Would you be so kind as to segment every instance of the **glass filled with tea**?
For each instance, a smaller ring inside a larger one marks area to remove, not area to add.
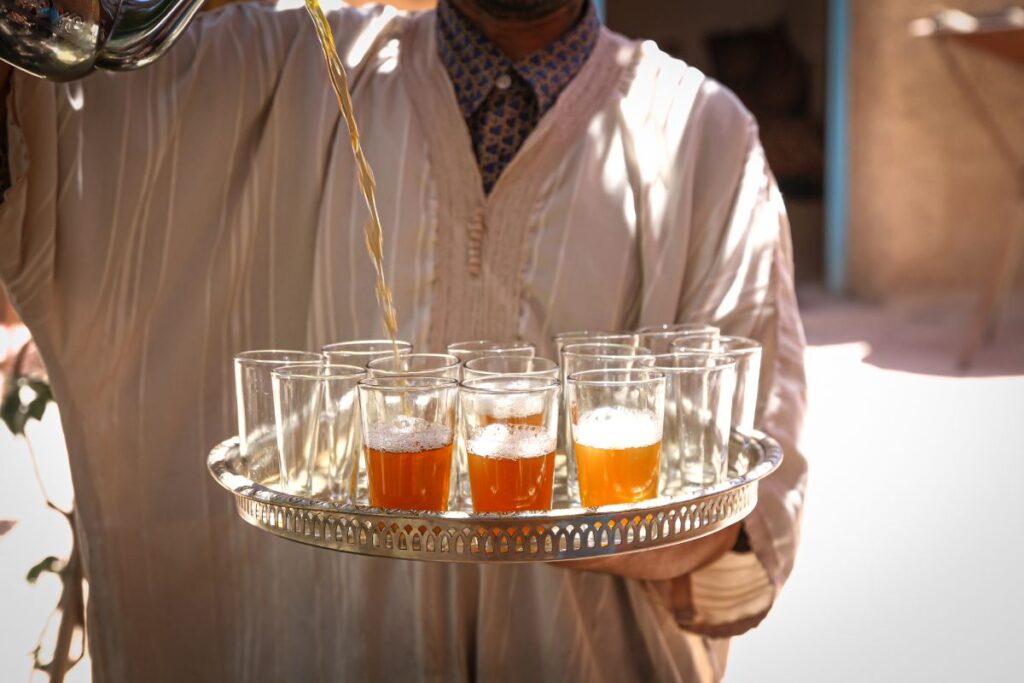
[[[473,509],[477,512],[510,512],[551,509],[552,497],[558,424],[559,382],[551,378],[520,376],[493,376],[465,380],[460,390],[462,436],[467,459]]]
[[[638,502],[656,497],[659,489],[660,457],[664,415],[665,375],[658,371],[632,368],[581,371],[570,375],[566,386],[571,438],[575,459],[581,503],[587,507]]]
[[[420,376],[369,377],[358,384],[364,448],[369,482],[370,504],[377,507],[417,510],[444,511],[448,509],[456,418],[458,383],[453,379]]]

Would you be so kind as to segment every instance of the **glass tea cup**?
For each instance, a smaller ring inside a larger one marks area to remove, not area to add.
[[[677,339],[695,336],[704,337],[710,335],[715,336],[719,335],[719,329],[713,325],[701,323],[682,323],[678,324],[668,324],[644,327],[638,330],[639,338],[639,344],[651,349],[654,354],[663,354],[671,352],[672,343]]]
[[[535,356],[527,357],[501,355],[497,356],[486,356],[468,361],[463,364],[463,378],[468,380],[477,378],[504,375],[513,375],[546,378],[558,380],[560,376],[558,364],[550,359]]]
[[[294,494],[346,502],[351,502],[354,496],[359,454],[358,431],[354,429],[359,419],[356,384],[367,375],[364,367],[319,362],[278,367],[272,371],[281,490]]]
[[[565,346],[576,344],[595,343],[603,343],[620,344],[635,347],[639,345],[639,334],[635,332],[588,330],[578,330],[559,333],[551,337],[555,350],[555,356],[561,363],[561,354]]]
[[[652,366],[655,358],[648,349],[629,344],[605,342],[592,342],[566,345],[562,350],[560,370],[563,394],[562,422],[559,433],[559,446],[566,453],[568,478],[568,494],[573,501],[580,501],[580,494],[577,484],[579,480],[575,469],[577,460],[574,455],[574,444],[570,436],[570,412],[568,408],[568,394],[566,390],[568,379],[571,374],[588,370],[613,369],[632,369]]]
[[[396,349],[399,355],[407,355],[413,352],[413,346],[410,342],[398,340],[393,343],[391,340],[383,339],[381,340],[354,340],[334,343],[323,346],[321,350],[325,359],[330,363],[351,365],[365,367],[372,361],[380,358],[393,357]]]
[[[533,344],[523,341],[500,341],[481,340],[477,341],[467,341],[448,344],[447,353],[458,357],[463,363],[486,356],[503,355],[518,357],[532,357],[535,353],[535,348]]]
[[[461,379],[461,363],[458,357],[450,354],[412,353],[401,356],[397,361],[392,355],[373,360],[367,366],[369,377],[438,377],[450,379],[457,381]]]
[[[590,370],[574,373],[569,376],[566,388],[570,427],[569,437],[572,442],[581,504],[587,507],[640,502],[657,496],[659,491],[660,457],[664,418],[665,378],[663,373],[647,368]]]
[[[462,439],[465,446],[473,509],[477,512],[510,512],[551,509],[558,424],[559,386],[557,379],[525,376],[501,375],[464,380],[460,389]]]
[[[690,351],[655,356],[654,368],[666,376],[666,391],[662,448],[662,494],[676,495],[683,490],[720,484],[726,480],[733,397],[736,383],[736,361],[730,357],[710,351]]]
[[[711,350],[728,356],[736,360],[736,388],[734,393],[731,423],[733,428],[748,431],[754,429],[756,413],[762,355],[762,345],[755,340],[743,337],[716,335],[714,339],[706,340],[680,339],[674,347],[673,351]]]
[[[318,353],[292,350],[252,350],[236,354],[233,360],[240,456],[247,476],[258,483],[277,472],[277,457],[274,449],[275,441],[275,414],[271,372],[274,368],[294,364],[319,362],[322,358]]]
[[[452,472],[452,459],[455,437],[458,382],[453,379],[428,376],[387,376],[366,378],[358,384],[364,450],[368,473],[370,502],[373,506],[398,509],[444,511],[448,509]]]

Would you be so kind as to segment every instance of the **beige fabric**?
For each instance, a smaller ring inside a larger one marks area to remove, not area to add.
[[[243,348],[317,347],[324,342],[380,335],[360,229],[366,211],[358,197],[348,145],[305,12],[246,4],[200,17],[168,55],[144,70],[56,86],[17,74],[8,103],[14,183],[0,208],[0,274],[44,353],[65,421],[90,590],[91,649],[98,681],[529,680],[711,680],[722,673],[726,648],[680,628],[679,588],[545,566],[455,567],[348,557],[286,543],[246,527],[204,469],[208,448],[235,431],[230,356]],[[802,335],[793,290],[788,227],[751,118],[726,90],[653,47],[604,32],[590,60],[485,199],[450,85],[434,52],[432,14],[405,16],[379,9],[330,13],[351,76],[358,118],[379,184],[387,255],[404,337],[426,350],[463,338],[522,336],[550,355],[550,334],[570,328],[625,328],[673,320],[713,321],[732,333],[759,337],[766,345],[761,421],[787,447],[786,465],[761,488],[762,501],[747,526],[759,562],[745,580],[777,590],[792,569],[806,464],[794,447],[803,410]],[[733,633],[768,604],[761,597],[730,606],[720,627]],[[467,233],[481,227],[482,273],[467,270]]]

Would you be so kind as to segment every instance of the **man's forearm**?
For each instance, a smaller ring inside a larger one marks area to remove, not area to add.
[[[640,580],[669,580],[688,574],[712,563],[733,548],[739,535],[740,524],[739,523],[697,540],[659,549],[603,558],[596,558],[555,563],[564,568],[607,573]]]

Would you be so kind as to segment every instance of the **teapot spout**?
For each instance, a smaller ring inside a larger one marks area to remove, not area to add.
[[[122,0],[119,14],[115,21],[108,37],[100,49],[96,61],[96,67],[113,70],[127,70],[142,67],[154,61],[168,50],[185,29],[203,4],[205,0]]]
[[[68,81],[84,76],[93,69],[101,47],[107,36],[107,28],[117,11],[119,0],[0,0],[0,59],[28,73],[55,81]]]
[[[166,52],[180,35],[203,4],[203,0],[0,0],[0,59],[31,74],[59,82],[81,78],[97,67],[118,70],[132,69],[147,65]]]

